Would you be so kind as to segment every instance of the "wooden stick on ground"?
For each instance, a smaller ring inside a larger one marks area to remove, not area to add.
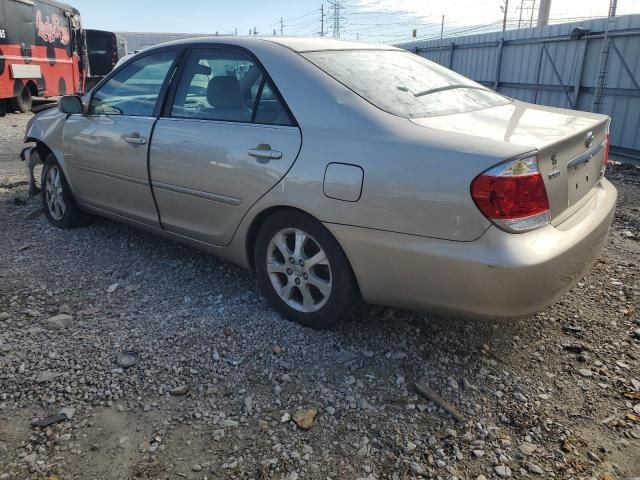
[[[457,421],[462,423],[466,422],[466,418],[452,405],[447,402],[443,399],[434,391],[428,386],[424,380],[420,380],[415,382],[415,386],[420,393],[436,404],[441,408],[447,412]]]

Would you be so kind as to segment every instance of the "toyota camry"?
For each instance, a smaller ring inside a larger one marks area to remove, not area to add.
[[[284,317],[314,328],[330,327],[361,302],[495,319],[510,319],[530,315],[556,300],[581,278],[600,253],[614,214],[617,191],[604,177],[609,147],[609,118],[603,115],[534,105],[511,99],[410,52],[387,46],[324,39],[219,37],[182,40],[147,49],[127,59],[85,96],[65,96],[56,107],[41,112],[29,122],[23,156],[32,165],[42,161],[42,199],[47,219],[58,228],[85,226],[95,214],[121,221],[206,250],[254,271],[265,296]]]

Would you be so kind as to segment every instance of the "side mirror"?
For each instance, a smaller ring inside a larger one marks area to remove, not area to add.
[[[58,106],[59,110],[63,113],[70,114],[83,114],[83,105],[80,97],[73,95],[67,95],[60,98],[58,102]]]

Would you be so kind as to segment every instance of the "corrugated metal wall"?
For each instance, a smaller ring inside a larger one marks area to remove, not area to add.
[[[535,28],[426,41],[413,41],[399,46],[452,69],[511,97],[534,103],[588,111],[593,111],[601,66],[605,29],[608,23],[608,40],[611,44],[606,80],[600,112],[610,115],[613,119],[611,137],[612,144],[619,155],[640,159],[640,14],[606,19],[600,19]],[[587,30],[579,38],[571,37],[576,27]]]

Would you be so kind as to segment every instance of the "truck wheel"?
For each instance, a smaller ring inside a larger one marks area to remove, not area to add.
[[[0,99],[0,118],[5,116],[7,112],[7,108],[6,101],[2,99]]]
[[[9,104],[10,108],[14,111],[19,111],[22,113],[26,113],[31,111],[33,99],[30,89],[27,86],[20,84],[21,86],[14,89],[14,93],[17,96],[9,100]]]
[[[50,223],[56,227],[63,229],[70,229],[85,226],[89,224],[92,218],[91,216],[80,209],[74,199],[71,191],[64,174],[57,161],[54,155],[50,154],[44,161],[41,184],[42,188],[42,199],[45,215]]]

